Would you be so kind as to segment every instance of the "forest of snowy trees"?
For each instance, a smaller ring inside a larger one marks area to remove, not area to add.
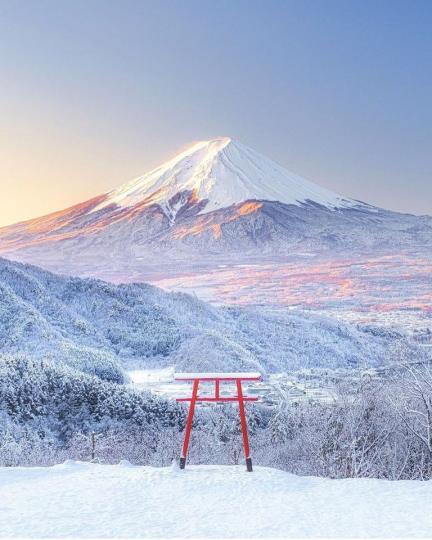
[[[432,479],[432,370],[427,366],[406,365],[384,380],[351,380],[338,386],[336,399],[331,403],[308,402],[292,403],[281,394],[277,407],[271,408],[260,405],[249,406],[248,413],[254,463],[273,466],[298,474],[336,477],[370,477],[394,479]],[[135,464],[168,465],[178,457],[183,433],[186,409],[170,401],[92,376],[75,373],[68,368],[61,368],[50,362],[28,360],[22,357],[2,357],[0,380],[0,466],[54,464],[69,458],[114,463],[125,459]],[[198,410],[190,450],[190,460],[194,463],[238,463],[243,461],[239,423],[235,406],[218,406]]]

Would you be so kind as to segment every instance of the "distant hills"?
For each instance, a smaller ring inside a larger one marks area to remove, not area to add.
[[[190,295],[166,292],[145,284],[115,285],[98,280],[62,277],[36,267],[0,259],[0,354],[22,353],[31,358],[54,360],[76,370],[96,375],[100,378],[121,383],[127,381],[126,371],[131,368],[175,365],[178,370],[258,370],[264,372],[294,370],[306,367],[351,367],[379,365],[391,360],[392,348],[405,348],[417,354],[418,350],[407,338],[397,332],[376,327],[363,327],[344,324],[328,318],[295,311],[273,313],[262,309],[213,307]]]

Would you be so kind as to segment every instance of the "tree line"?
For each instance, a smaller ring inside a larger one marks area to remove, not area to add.
[[[282,391],[275,407],[260,405],[248,406],[248,418],[254,463],[279,468],[296,474],[344,478],[363,477],[393,479],[430,479],[432,475],[432,371],[430,365],[405,364],[382,378],[342,381],[335,387],[335,398],[326,402],[306,401],[294,402]],[[23,357],[3,358],[0,371],[0,466],[48,465],[69,459],[94,460],[105,463],[116,463],[123,459],[142,465],[168,466],[179,455],[187,409],[169,400],[70,370],[48,362],[30,360]],[[243,461],[241,435],[236,407],[223,405],[201,409],[196,416],[189,457],[191,463],[237,464]]]

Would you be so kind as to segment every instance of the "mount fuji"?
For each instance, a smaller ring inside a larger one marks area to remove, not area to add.
[[[106,271],[113,280],[131,279],[143,269],[170,263],[179,266],[205,260],[208,264],[226,258],[239,260],[272,256],[284,256],[307,252],[318,253],[346,253],[396,249],[429,249],[432,245],[432,218],[394,212],[339,195],[290,172],[271,160],[229,137],[220,137],[212,140],[197,142],[160,166],[112,191],[66,209],[43,217],[0,228],[0,253],[9,258],[42,266],[51,270],[71,274],[108,277]]]
[[[249,200],[266,201],[277,201],[287,204],[300,204],[310,201],[331,208],[355,206],[357,202],[345,199],[284,169],[275,163],[244,145],[228,137],[223,137],[214,140],[197,142],[159,167],[109,193],[105,201],[96,207],[96,210],[109,206],[131,207],[143,202],[159,204],[166,212],[167,216],[174,219],[177,211],[182,208],[187,201],[201,204],[198,214],[207,213]],[[189,195],[190,199],[180,196],[183,194]]]

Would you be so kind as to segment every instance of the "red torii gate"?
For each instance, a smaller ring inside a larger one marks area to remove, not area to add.
[[[180,469],[185,468],[188,449],[190,438],[196,402],[238,402],[244,450],[246,461],[247,471],[252,472],[252,461],[250,456],[250,452],[245,411],[244,402],[249,401],[257,401],[259,397],[243,396],[242,381],[256,381],[261,380],[261,373],[179,373],[174,375],[175,381],[184,381],[193,382],[192,395],[190,398],[177,398],[176,402],[190,402],[190,404],[185,431],[185,435],[180,460]],[[220,396],[220,382],[236,382],[237,396]],[[214,382],[215,392],[214,396],[198,396],[198,389],[200,381],[207,382]]]

